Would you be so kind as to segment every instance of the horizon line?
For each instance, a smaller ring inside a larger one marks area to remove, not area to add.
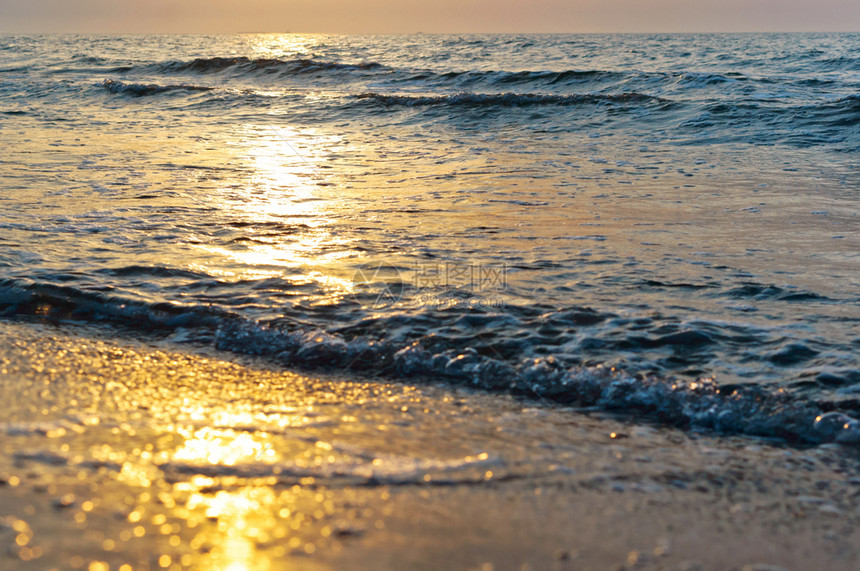
[[[794,34],[860,34],[860,30],[786,30],[734,31],[730,30],[720,31],[573,31],[568,32],[526,31],[463,31],[429,32],[419,31],[397,32],[357,32],[289,31],[237,31],[205,32],[197,31],[187,32],[165,31],[102,31],[98,32],[88,31],[9,31],[0,29],[1,35],[198,35],[202,36],[227,35],[316,35],[349,36],[385,36],[408,35],[561,35],[717,35]]]

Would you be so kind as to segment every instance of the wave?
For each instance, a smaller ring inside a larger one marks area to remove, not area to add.
[[[108,73],[150,76],[186,76],[213,75],[225,80],[289,81],[307,78],[336,80],[354,93],[360,83],[370,78],[384,83],[374,83],[374,92],[358,93],[357,98],[376,101],[385,106],[428,106],[444,104],[477,106],[494,105],[506,107],[536,105],[570,105],[605,102],[619,104],[674,101],[704,106],[715,100],[739,102],[765,100],[782,101],[795,89],[821,89],[823,79],[810,79],[807,73],[756,77],[735,71],[714,72],[691,69],[672,71],[647,71],[643,69],[573,69],[528,71],[467,69],[450,71],[384,64],[372,61],[354,63],[306,57],[290,58],[256,58],[244,56],[216,56],[184,60],[171,60],[114,67]],[[828,138],[820,139],[801,138],[799,144],[817,144]],[[424,92],[432,95],[413,95],[408,92]]]
[[[722,85],[737,82],[746,82],[752,79],[739,73],[729,73],[725,74],[697,72],[688,71],[679,73],[667,74],[664,77],[673,79],[675,82],[688,88],[703,88],[718,85]]]
[[[837,145],[837,149],[855,153],[860,147],[860,137],[853,127],[860,123],[860,96],[852,95],[836,99],[796,105],[753,100],[730,100],[699,105],[687,104],[685,115],[678,115],[677,132],[691,136],[688,143],[698,145],[704,144],[740,142],[759,145],[782,144],[805,148],[821,145]]]
[[[218,57],[200,58],[184,61],[167,61],[141,66],[122,66],[110,70],[116,73],[125,73],[134,71],[155,72],[166,74],[186,73],[213,74],[228,72],[235,73],[262,73],[266,74],[279,73],[311,73],[323,71],[340,70],[350,71],[357,70],[363,71],[380,70],[385,66],[375,62],[363,62],[354,64],[317,60],[305,58],[289,59],[241,57]]]
[[[215,88],[210,87],[184,84],[174,85],[143,84],[139,83],[129,83],[108,79],[106,79],[99,85],[109,92],[115,94],[123,94],[138,97],[148,96],[177,91],[185,91],[198,92],[211,91]]]
[[[643,92],[649,90],[659,93],[668,90],[673,93],[691,93],[698,89],[711,91],[715,88],[753,83],[759,80],[737,73],[730,72],[723,74],[691,71],[665,72],[645,71],[633,69],[623,71],[602,69],[572,69],[557,71],[460,70],[441,73],[429,70],[403,70],[398,70],[400,77],[396,80],[401,84],[418,84],[440,87],[445,86],[459,88],[465,91],[475,91],[480,88],[501,90],[515,86],[527,86],[534,90],[545,90],[556,91],[574,88],[596,92],[610,89],[614,91]],[[762,82],[767,83],[767,77]]]
[[[860,57],[842,56],[829,58],[821,59],[816,62],[824,71],[860,71]]]
[[[860,95],[850,95],[819,106],[818,111],[828,115],[828,118],[831,119],[830,124],[835,127],[856,127],[860,120]]]
[[[461,70],[441,73],[428,70],[402,70],[404,83],[417,82],[439,85],[459,85],[465,87],[483,85],[503,88],[507,85],[527,85],[544,88],[557,88],[581,86],[586,85],[593,88],[612,85],[630,85],[635,91],[642,88],[659,88],[680,87],[686,89],[698,89],[727,84],[761,81],[766,83],[772,80],[767,78],[757,79],[735,72],[728,72],[724,74],[692,71],[661,72],[632,69],[623,71],[602,69],[569,69],[558,71]]]
[[[0,317],[24,317],[88,323],[108,323],[137,332],[172,334],[174,340],[212,343],[220,350],[257,355],[293,368],[343,370],[416,382],[441,380],[484,390],[609,411],[650,419],[670,426],[702,428],[724,433],[778,438],[793,442],[814,444],[832,442],[860,446],[860,421],[827,403],[819,404],[793,394],[763,386],[748,385],[722,386],[707,377],[692,381],[651,374],[632,375],[618,368],[599,365],[564,366],[554,355],[506,360],[483,354],[455,337],[444,342],[427,336],[409,341],[379,339],[371,335],[344,336],[306,326],[288,328],[257,322],[225,309],[202,305],[148,302],[63,286],[7,279],[0,281]],[[707,343],[711,341],[691,332],[682,332],[664,343]],[[601,320],[600,314],[581,312],[570,319]],[[133,267],[123,271],[141,272],[141,268]]]
[[[427,70],[410,73],[409,79],[413,81],[430,81],[464,83],[486,83],[498,85],[531,84],[547,86],[562,85],[574,85],[588,82],[623,79],[630,76],[630,72],[623,72],[604,70],[574,70],[552,71],[512,71],[494,70],[490,71],[476,70],[454,71],[439,73]]]
[[[591,88],[624,83],[634,86],[662,87],[681,86],[687,89],[701,88],[751,79],[738,73],[721,74],[690,71],[668,72],[649,72],[633,69],[624,71],[608,69],[522,70],[480,70],[474,69],[443,71],[405,67],[391,67],[374,61],[354,63],[306,58],[285,59],[273,58],[253,58],[242,56],[196,58],[192,60],[174,60],[138,65],[115,66],[109,72],[122,74],[136,72],[165,75],[178,74],[220,74],[258,76],[285,76],[329,72],[384,73],[399,84],[408,84],[460,86],[466,91],[482,86],[502,89],[506,86],[525,85],[535,88],[554,89],[587,85]]]
[[[668,102],[667,100],[639,93],[632,92],[617,94],[574,94],[562,95],[531,93],[484,93],[462,92],[454,94],[436,95],[395,95],[371,92],[353,95],[355,99],[367,101],[386,106],[401,106],[412,107],[444,105],[449,106],[488,107],[514,107],[548,105],[565,106],[606,103],[611,104],[629,104],[659,102]]]
[[[99,65],[107,65],[111,62],[107,58],[99,56],[92,55],[84,53],[78,53],[71,56],[70,60],[74,62],[86,64]]]

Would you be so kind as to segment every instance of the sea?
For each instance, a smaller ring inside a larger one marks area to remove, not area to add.
[[[97,326],[125,335],[158,336],[178,346],[200,344],[256,356],[299,370],[339,371],[349,375],[469,387],[666,425],[798,442],[860,444],[860,54],[860,34],[620,35],[6,35],[0,35],[0,317]]]

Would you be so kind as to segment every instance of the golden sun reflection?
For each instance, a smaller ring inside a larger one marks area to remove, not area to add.
[[[205,427],[195,431],[192,438],[186,441],[183,446],[176,450],[173,455],[174,460],[193,462],[202,462],[215,465],[233,466],[241,462],[253,461],[258,462],[272,462],[278,457],[270,442],[259,441],[251,434],[244,432],[238,432],[232,429],[221,429],[209,427]]]
[[[267,486],[249,486],[230,491],[221,490],[213,495],[196,492],[190,495],[186,507],[192,511],[203,510],[208,520],[217,520],[217,527],[197,536],[195,542],[201,545],[210,545],[213,547],[198,564],[196,568],[203,569],[238,571],[266,571],[273,568],[273,560],[257,547],[270,543],[284,533],[270,509],[279,500],[274,490]]]
[[[195,568],[216,571],[267,571],[274,568],[274,559],[284,556],[286,549],[268,548],[274,541],[283,539],[288,529],[276,508],[283,499],[275,489],[275,478],[260,477],[247,480],[228,475],[213,477],[198,474],[173,485],[179,495],[186,498],[183,510],[189,514],[200,514],[213,525],[202,526],[190,546],[202,553],[202,558],[195,563]],[[233,466],[260,462],[269,464],[282,459],[274,448],[271,434],[258,431],[244,431],[240,427],[270,420],[277,426],[290,426],[302,422],[297,416],[286,415],[269,418],[262,414],[245,411],[205,411],[202,407],[185,411],[191,418],[207,417],[210,425],[196,429],[179,425],[173,427],[176,433],[186,437],[185,441],[170,454],[171,461],[202,466]]]
[[[235,152],[233,158],[247,175],[242,183],[225,188],[215,205],[231,219],[236,219],[241,229],[228,243],[208,243],[195,245],[209,254],[203,260],[215,258],[214,263],[203,261],[194,268],[230,279],[261,279],[281,276],[302,283],[317,283],[333,296],[351,294],[353,283],[338,272],[346,259],[358,255],[349,240],[332,232],[330,223],[340,213],[337,176],[323,167],[343,143],[339,136],[310,130],[298,131],[289,127],[246,125],[236,135],[230,146]]]
[[[231,428],[238,431],[245,427],[251,427],[255,432],[262,426],[268,426],[277,431],[286,428],[303,427],[314,421],[307,415],[313,412],[313,406],[282,407],[277,412],[266,412],[243,409],[233,410],[213,410],[205,406],[191,405],[179,407],[182,417],[194,422],[204,422],[215,428]],[[171,426],[172,429],[188,436],[189,432],[181,426]]]
[[[256,34],[244,36],[249,45],[251,52],[255,58],[267,58],[308,57],[320,43],[320,37],[313,34]]]
[[[338,136],[310,130],[299,131],[286,126],[245,125],[227,142],[232,152],[230,158],[246,175],[240,186],[225,188],[219,206],[223,210],[231,210],[243,216],[250,222],[259,222],[297,218],[308,224],[318,224],[325,219],[325,211],[320,205],[327,201],[320,191],[326,187],[334,185],[322,168],[328,157],[341,142]]]

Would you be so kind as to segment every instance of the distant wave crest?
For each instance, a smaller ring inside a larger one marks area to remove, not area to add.
[[[316,60],[308,58],[285,59],[271,58],[251,58],[243,56],[236,57],[218,57],[200,58],[184,61],[165,61],[140,67],[128,66],[116,68],[114,72],[123,73],[134,71],[153,71],[164,74],[188,73],[207,74],[214,74],[227,72],[243,74],[311,73],[323,71],[340,70],[350,71],[357,70],[378,70],[384,68],[381,64],[373,62],[346,63]]]
[[[616,94],[569,94],[563,95],[531,93],[482,93],[462,92],[454,94],[436,95],[393,95],[371,92],[354,95],[356,99],[365,100],[387,106],[405,106],[409,107],[441,105],[487,107],[512,107],[546,105],[566,106],[570,105],[607,103],[614,104],[645,103],[665,100],[644,94],[632,92]]]
[[[210,87],[184,84],[174,85],[161,85],[155,84],[129,83],[109,79],[105,79],[101,84],[104,89],[113,94],[122,94],[140,97],[176,91],[210,91],[215,88]]]

